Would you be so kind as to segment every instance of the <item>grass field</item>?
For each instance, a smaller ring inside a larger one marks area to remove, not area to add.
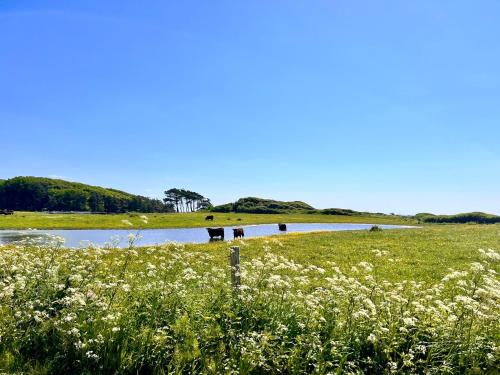
[[[42,373],[248,373],[494,373],[500,364],[499,329],[500,307],[499,253],[487,249],[500,250],[500,225],[437,225],[408,230],[400,230],[291,234],[243,241],[121,249],[89,249],[85,251],[66,250],[58,245],[42,246],[31,244],[9,245],[0,249],[0,369],[7,372]],[[242,286],[236,291],[231,288],[228,263],[229,248],[233,244],[241,247]]]
[[[272,245],[273,253],[284,256],[299,263],[322,266],[329,261],[335,261],[344,272],[351,273],[351,267],[365,260],[376,266],[376,275],[391,281],[414,280],[432,282],[438,281],[452,268],[460,268],[480,259],[479,248],[500,250],[500,225],[436,225],[412,229],[397,230],[393,229],[380,232],[359,231],[323,232],[308,234],[291,234],[246,240],[240,245],[243,262],[266,255],[265,244]],[[189,244],[184,247],[190,251],[208,253],[212,255],[217,263],[223,265],[227,262],[227,254],[228,242],[213,242],[201,245]],[[383,256],[379,256],[377,251],[388,252]],[[282,244],[278,247],[275,241]],[[234,241],[235,245],[242,241]]]
[[[204,220],[209,213],[146,214],[149,220],[147,224],[142,222],[138,213],[101,215],[95,214],[53,214],[34,212],[17,212],[13,215],[6,216],[0,215],[0,229],[25,229],[29,228],[44,229],[106,229],[129,228],[122,220],[129,220],[138,228],[164,228],[187,227],[222,226],[276,223],[282,222],[289,223],[347,223],[406,224],[415,224],[414,220],[399,217],[383,216],[344,216],[313,214],[286,214],[278,215],[270,214],[214,213],[214,222]]]

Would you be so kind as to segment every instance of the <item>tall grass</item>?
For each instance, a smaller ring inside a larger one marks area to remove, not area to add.
[[[500,257],[494,250],[481,250],[482,261],[473,263],[464,270],[452,270],[439,282],[432,285],[414,281],[389,282],[379,278],[373,264],[361,262],[346,275],[333,261],[321,267],[298,263],[275,253],[282,245],[277,239],[264,244],[265,256],[242,261],[242,286],[236,290],[231,287],[228,269],[217,264],[208,253],[189,251],[177,243],[136,250],[132,234],[129,249],[95,248],[68,250],[56,241],[44,245],[28,242],[0,249],[0,370],[10,372],[43,373],[305,373],[454,373],[494,371],[500,365],[499,356],[500,281],[492,266]],[[375,250],[377,258],[388,256],[384,251]]]

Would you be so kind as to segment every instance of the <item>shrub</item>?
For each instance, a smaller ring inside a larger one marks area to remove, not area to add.
[[[220,205],[218,206],[214,206],[210,211],[223,213],[228,213],[233,211],[233,206],[230,202],[229,204]]]

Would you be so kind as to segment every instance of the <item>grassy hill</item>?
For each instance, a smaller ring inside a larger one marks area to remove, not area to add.
[[[289,201],[291,202],[273,200],[254,197],[245,197],[247,198],[242,198],[235,202],[217,206],[216,206],[211,210],[215,212],[223,212],[256,213],[275,214],[296,212],[315,211],[314,207],[311,206],[306,203],[299,201]]]
[[[238,213],[271,214],[297,213],[318,214],[341,216],[391,216],[381,213],[375,213],[363,212],[347,209],[337,208],[317,209],[306,203],[301,201],[279,201],[270,199],[266,199],[254,197],[248,197],[246,198],[242,198],[235,202],[216,206],[211,210],[215,212],[222,212],[226,213],[233,212]]]
[[[116,212],[132,211],[151,212],[164,212],[167,208],[162,201],[111,189],[58,179],[27,176],[29,177],[17,177],[0,181],[0,208],[22,211],[40,211],[44,210],[73,211]]]

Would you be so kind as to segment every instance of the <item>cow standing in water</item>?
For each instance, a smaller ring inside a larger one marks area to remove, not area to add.
[[[234,239],[239,238],[244,238],[244,232],[243,228],[234,228],[233,231],[233,237]]]
[[[224,237],[224,228],[220,227],[222,228],[206,228],[210,237],[211,240],[215,238],[213,237],[220,237],[223,241]]]
[[[286,224],[282,223],[279,223],[278,226],[280,231],[287,231],[287,227]]]
[[[208,221],[212,221],[214,220],[214,216],[213,215],[210,215],[206,216],[205,220]]]

